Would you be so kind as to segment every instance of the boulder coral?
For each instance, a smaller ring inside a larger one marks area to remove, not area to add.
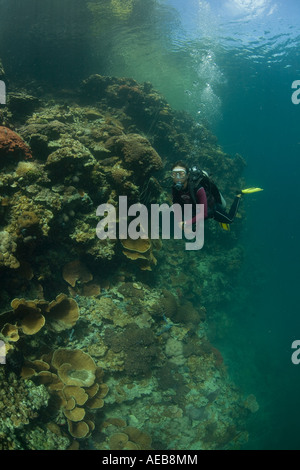
[[[138,134],[128,134],[119,136],[111,137],[106,143],[106,147],[112,153],[121,157],[123,164],[126,169],[134,171],[136,179],[140,177],[146,178],[151,172],[160,170],[163,166],[162,161],[158,153],[153,148],[148,140],[144,137]]]
[[[81,178],[87,179],[95,164],[96,160],[88,149],[80,142],[74,139],[69,138],[58,143],[60,147],[50,154],[47,158],[45,166],[46,170],[49,172],[50,178],[56,181],[64,181],[68,182],[68,178],[72,181],[72,175],[76,174],[76,172],[81,172]]]
[[[8,164],[11,165],[15,165],[21,159],[27,159],[32,158],[31,152],[28,146],[18,134],[10,129],[4,126],[0,126],[0,168]]]

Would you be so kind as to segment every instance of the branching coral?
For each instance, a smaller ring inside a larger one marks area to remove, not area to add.
[[[14,429],[23,427],[29,423],[33,418],[37,416],[37,411],[41,408],[47,406],[49,398],[49,394],[43,385],[36,386],[31,382],[27,383],[20,379],[12,372],[7,375],[3,369],[0,369],[1,386],[0,401],[1,420],[0,427],[0,433],[9,433],[14,432]]]
[[[16,239],[13,235],[6,231],[0,231],[0,267],[5,266],[13,269],[17,269],[20,265],[19,261],[18,261],[14,255],[17,247],[16,243]]]

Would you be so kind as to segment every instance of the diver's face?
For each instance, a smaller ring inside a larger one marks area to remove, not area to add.
[[[172,178],[174,186],[179,190],[185,188],[187,180],[187,172],[185,168],[179,167],[174,167],[172,171]]]

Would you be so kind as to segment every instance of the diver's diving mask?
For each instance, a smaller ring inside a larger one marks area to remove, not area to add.
[[[182,168],[177,168],[177,167],[172,170],[172,174],[171,174],[174,181],[182,180],[185,179],[187,173],[186,169]]]
[[[186,169],[181,167],[175,167],[172,171],[172,178],[174,182],[174,188],[178,190],[182,190],[183,189],[187,173]]]

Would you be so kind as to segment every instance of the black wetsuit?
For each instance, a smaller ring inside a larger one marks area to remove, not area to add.
[[[240,201],[240,197],[236,196],[234,200],[228,213],[226,211],[224,207],[220,204],[215,204],[213,208],[212,212],[209,216],[215,220],[221,223],[231,224],[233,221],[235,217],[238,210]]]
[[[225,202],[216,186],[214,190],[216,194],[215,196],[211,194],[208,196],[204,188],[200,186],[195,192],[194,198],[192,197],[191,192],[188,185],[187,189],[177,190],[173,187],[172,189],[173,197],[173,203],[178,203],[182,206],[185,204],[193,204],[194,207],[196,203],[204,204],[204,210],[205,218],[212,218],[217,221],[221,223],[231,224],[235,217],[238,210],[240,201],[240,197],[236,196],[228,213],[222,203],[223,200],[225,204]],[[193,224],[195,221],[195,211],[193,206]],[[219,202],[216,201],[217,198]]]

